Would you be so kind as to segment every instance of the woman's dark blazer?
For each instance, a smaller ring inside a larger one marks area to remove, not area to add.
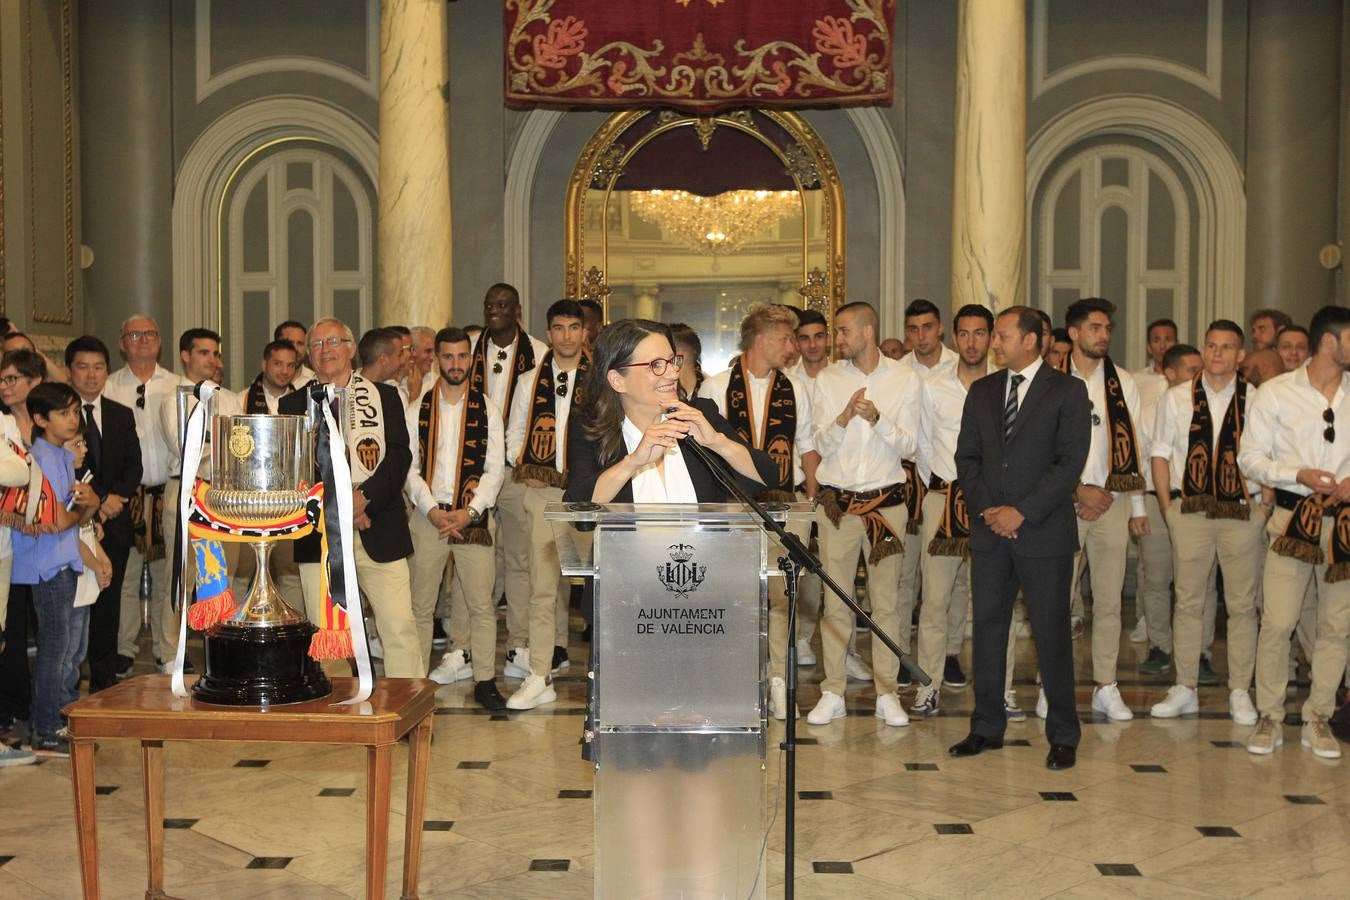
[[[587,416],[584,410],[578,409],[569,417],[567,443],[568,480],[564,494],[565,501],[590,501],[597,478],[614,462],[606,464],[599,461],[597,445],[588,438],[585,432]],[[730,502],[732,498],[703,461],[683,447],[689,438],[681,441],[682,454],[698,499],[702,503]],[[767,454],[747,446],[762,483],[757,483],[732,471],[741,487],[751,496],[764,490],[764,485],[773,483],[777,478],[777,466]],[[745,446],[711,399],[696,398],[689,403],[698,409],[718,432]],[[634,503],[631,481],[624,485],[610,502],[616,503]]]

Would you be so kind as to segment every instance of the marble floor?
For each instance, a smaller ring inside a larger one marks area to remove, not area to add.
[[[1350,765],[1320,760],[1300,748],[1297,728],[1286,727],[1286,747],[1271,758],[1252,757],[1241,747],[1246,731],[1227,720],[1224,688],[1202,689],[1202,714],[1181,720],[1149,721],[1145,711],[1164,691],[1166,679],[1140,677],[1137,666],[1146,647],[1121,640],[1121,693],[1139,718],[1123,725],[1088,716],[1090,654],[1086,641],[1078,642],[1084,734],[1076,769],[1047,772],[1042,722],[1034,718],[1010,727],[1005,749],[968,760],[948,759],[945,748],[965,734],[972,692],[944,690],[942,716],[893,729],[874,717],[871,685],[850,685],[848,716],[827,727],[800,727],[795,894],[801,898],[1008,897],[1344,897],[1350,895]],[[593,896],[592,771],[577,755],[584,690],[580,664],[558,679],[559,703],[520,714],[490,715],[474,706],[464,682],[440,690],[429,779],[422,874],[423,898],[583,898]],[[167,745],[165,888],[177,898],[342,898],[363,896],[364,760],[361,750],[268,744]],[[0,770],[0,898],[79,897],[68,761],[48,760],[37,766]],[[128,742],[102,742],[97,754],[98,820],[104,897],[142,897],[146,888],[138,747]],[[402,849],[405,748],[396,754],[388,893],[397,898]],[[782,896],[783,828],[779,814],[768,842],[769,897]],[[1019,649],[1018,692],[1024,707],[1035,704],[1029,641]],[[819,671],[803,669],[802,709],[818,698]],[[766,762],[772,791],[781,768],[775,748]],[[1304,686],[1289,693],[1293,712]]]

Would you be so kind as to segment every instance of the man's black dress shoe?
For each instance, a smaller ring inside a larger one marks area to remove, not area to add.
[[[1072,746],[1059,744],[1051,744],[1046,760],[1046,768],[1053,770],[1059,770],[1073,768],[1076,763],[1076,748]]]
[[[976,733],[972,732],[959,742],[949,748],[948,752],[951,757],[971,757],[988,750],[996,750],[1002,748],[1003,744],[1002,740],[991,739]]]
[[[477,681],[474,687],[474,698],[480,705],[489,710],[496,711],[506,710],[506,703],[493,680]]]

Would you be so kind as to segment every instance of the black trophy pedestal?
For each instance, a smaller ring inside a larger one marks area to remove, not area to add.
[[[308,655],[311,636],[317,629],[309,622],[300,622],[295,624],[262,627],[233,625],[228,623],[215,624],[205,634],[205,671],[192,688],[194,698],[205,703],[232,706],[255,706],[289,704],[318,699],[331,693],[332,686],[319,664]]]

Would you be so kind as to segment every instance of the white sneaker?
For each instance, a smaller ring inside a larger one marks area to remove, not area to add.
[[[1232,690],[1230,694],[1230,716],[1235,723],[1246,726],[1255,725],[1259,718],[1247,690]]]
[[[1165,698],[1161,701],[1152,705],[1150,712],[1151,717],[1160,719],[1175,718],[1184,715],[1199,714],[1198,694],[1194,688],[1179,684],[1175,684],[1169,688]],[[1254,719],[1249,723],[1244,724],[1254,724]]]
[[[428,678],[442,685],[454,682],[472,679],[472,667],[467,653],[463,650],[456,650],[444,655],[437,666],[428,674]]]
[[[1317,757],[1328,759],[1339,759],[1342,755],[1337,738],[1332,733],[1327,719],[1319,717],[1314,717],[1303,724],[1301,732],[1301,745],[1312,750]]]
[[[552,684],[540,675],[531,674],[526,678],[518,689],[506,701],[507,708],[515,710],[528,710],[543,704],[556,702],[557,698],[556,692]]]
[[[830,691],[823,691],[820,700],[807,716],[808,723],[814,725],[825,725],[836,719],[843,718],[846,714],[846,705],[843,697]]]
[[[810,642],[805,640],[798,640],[797,645],[797,661],[799,666],[806,667],[816,666],[817,660],[811,649]]]
[[[1035,708],[1035,713],[1038,718],[1044,719],[1048,719],[1048,701],[1045,693],[1042,687],[1038,686],[1038,696]]]
[[[787,707],[786,684],[783,678],[773,677],[770,681],[770,688],[769,707],[773,718],[780,721],[784,720]],[[800,718],[799,710],[794,709],[794,718]]]
[[[1262,716],[1247,739],[1246,748],[1249,753],[1260,755],[1270,755],[1283,744],[1283,734],[1282,723],[1276,722],[1272,717]]]
[[[1026,712],[1019,707],[1017,696],[1015,690],[1007,690],[1004,695],[1005,716],[1009,722],[1022,722],[1026,720]]]
[[[846,672],[848,680],[864,682],[871,682],[873,678],[872,670],[856,651],[850,651],[846,658]]]
[[[1140,617],[1129,636],[1130,641],[1137,643],[1143,643],[1148,640],[1147,633],[1147,623],[1145,617]]]
[[[526,679],[532,674],[529,663],[529,651],[527,647],[523,648],[519,647],[508,652],[505,662],[503,676],[508,679]]]
[[[883,720],[886,725],[898,727],[909,725],[909,717],[897,695],[893,693],[888,693],[879,697],[877,701],[874,715]]]
[[[1094,688],[1092,699],[1092,709],[1115,721],[1127,721],[1133,719],[1133,713],[1124,703],[1119,693],[1117,683],[1113,682],[1104,686]]]

